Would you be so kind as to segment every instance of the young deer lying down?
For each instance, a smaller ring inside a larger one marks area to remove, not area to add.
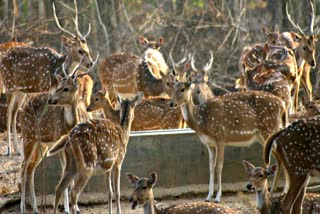
[[[52,155],[62,150],[65,154],[66,158],[66,164],[60,181],[56,188],[54,209],[54,213],[57,213],[57,209],[60,197],[64,191],[69,185],[74,178],[76,180],[71,191],[71,201],[72,213],[76,214],[76,209],[79,196],[83,189],[94,172],[107,173],[108,182],[107,185],[108,195],[109,213],[112,213],[112,201],[113,189],[116,193],[117,213],[121,213],[120,202],[120,178],[121,166],[125,155],[130,133],[131,125],[134,115],[134,109],[141,101],[143,97],[143,93],[139,93],[132,99],[119,100],[120,104],[120,123],[115,123],[110,120],[104,119],[93,119],[85,122],[79,123],[71,130],[69,134],[62,138],[49,150],[48,155]],[[52,102],[63,102],[62,96],[58,94],[52,94]],[[115,182],[111,182],[112,177]],[[70,91],[70,94],[75,93]]]
[[[151,172],[149,178],[140,178],[133,174],[127,172],[127,177],[133,188],[133,192],[129,198],[129,200],[132,204],[131,208],[134,209],[136,208],[138,204],[143,205],[144,210],[144,214],[193,214],[197,213],[206,214],[236,214],[237,212],[225,206],[219,204],[208,202],[195,202],[183,203],[175,205],[162,209],[159,208],[155,205],[153,193],[153,188],[156,183],[157,179],[157,175],[155,172]]]
[[[256,167],[248,161],[243,160],[243,164],[248,174],[249,181],[246,187],[250,191],[256,191],[256,203],[257,209],[262,213],[260,214],[265,214],[282,213],[281,204],[285,194],[283,194],[276,196],[270,196],[268,189],[268,185],[267,180],[268,178],[273,176],[277,170],[277,165],[272,165],[267,168],[260,167]],[[311,214],[320,213],[320,195],[315,193],[306,193],[302,206],[302,214]]]

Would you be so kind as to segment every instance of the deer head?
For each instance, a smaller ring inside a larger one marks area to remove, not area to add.
[[[104,106],[103,103],[106,99],[107,101],[108,99],[105,94],[106,93],[101,90],[97,92],[92,96],[90,104],[87,108],[88,113],[89,112],[94,111],[101,109],[103,109]],[[109,100],[109,103],[109,104],[111,108],[111,104]]]
[[[310,25],[310,36],[306,35],[303,31],[298,24],[295,24],[291,17],[291,16],[288,11],[288,3],[286,6],[286,13],[290,23],[299,31],[299,34],[292,34],[293,40],[298,42],[299,44],[297,48],[297,50],[299,54],[310,66],[314,67],[316,66],[315,55],[316,48],[317,36],[319,29],[316,29],[316,31],[314,31],[314,20],[315,16],[314,11],[314,7],[311,1],[310,0],[311,9],[311,13],[312,17]]]
[[[169,106],[171,107],[180,106],[186,103],[190,98],[189,91],[191,84],[191,82],[176,82],[174,85],[173,91],[171,97],[171,101],[169,102]]]
[[[179,81],[186,81],[186,79],[190,70],[190,65],[188,62],[190,54],[189,56],[187,53],[187,51],[185,51],[185,53],[182,59],[177,62],[174,61],[172,54],[172,49],[169,54],[169,58],[171,62],[173,71],[173,73]]]
[[[156,183],[157,179],[157,175],[155,172],[151,172],[153,173],[150,173],[149,178],[139,178],[139,177],[135,175],[130,173],[126,173],[128,181],[129,181],[133,188],[133,192],[132,193],[129,197],[129,202],[132,203],[131,208],[134,209],[139,205],[144,205],[152,200],[153,200],[153,191],[152,189]]]
[[[56,78],[58,82],[58,86],[49,97],[48,102],[49,104],[54,105],[72,105],[78,98],[78,84],[77,77],[80,77],[85,75],[91,72],[97,64],[98,63],[99,55],[98,55],[96,59],[92,65],[91,68],[87,71],[80,74],[77,73],[80,67],[85,63],[84,60],[85,56],[82,57],[79,64],[75,67],[71,75],[66,75],[66,72],[64,71],[65,75],[63,78],[62,76],[57,74]]]
[[[53,13],[55,21],[58,27],[62,32],[66,33],[70,37],[62,36],[62,42],[64,46],[71,56],[70,57],[76,61],[80,61],[81,58],[83,58],[83,65],[87,67],[88,68],[92,66],[93,62],[87,43],[86,39],[89,35],[91,30],[91,24],[89,24],[89,28],[87,33],[84,35],[81,34],[79,30],[78,23],[78,15],[77,2],[78,1],[74,0],[75,10],[75,18],[73,19],[75,26],[75,34],[63,28],[60,24],[56,14],[56,10],[53,2]]]
[[[127,125],[128,124],[131,124],[134,118],[134,114],[133,114],[135,106],[136,106],[141,103],[142,100],[144,96],[144,94],[143,92],[139,92],[133,99],[129,99],[123,100],[118,96],[118,101],[120,104],[120,125],[123,126],[126,124],[123,124],[127,121]],[[128,116],[130,119],[130,121],[128,121],[127,120]]]

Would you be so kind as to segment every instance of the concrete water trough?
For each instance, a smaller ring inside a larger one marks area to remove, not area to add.
[[[144,131],[138,131],[130,133],[130,138],[127,149],[127,153],[123,163],[121,179],[121,188],[127,189],[129,186],[125,176],[125,172],[131,172],[139,176],[146,176],[152,171],[156,171],[158,175],[157,187],[176,187],[201,184],[208,185],[209,175],[209,168],[207,148],[203,145],[194,131],[190,129],[176,129],[172,130]],[[258,142],[249,147],[226,147],[223,174],[223,187],[229,187],[227,191],[239,191],[243,187],[235,184],[241,182],[247,182],[247,176],[241,162],[244,159],[251,161],[257,165],[262,163],[262,147]],[[54,193],[54,189],[60,179],[61,173],[61,169],[58,156],[48,158],[44,158],[43,167],[40,165],[37,170],[35,178],[36,190],[39,194],[43,190],[42,185],[44,179],[44,191],[49,194]],[[92,177],[86,187],[85,192],[105,192],[106,188],[105,181],[105,175],[98,175]],[[232,187],[237,188],[233,190]]]

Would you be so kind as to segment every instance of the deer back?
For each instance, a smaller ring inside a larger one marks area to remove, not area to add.
[[[21,47],[17,47],[10,50],[7,54],[2,60],[0,66],[1,74],[5,88],[10,91],[17,89],[23,92],[28,93],[34,93],[45,92],[49,91],[52,87],[57,85],[56,77],[53,75],[57,72],[61,72],[63,64],[65,60],[65,56],[60,55],[51,49],[47,48]]]

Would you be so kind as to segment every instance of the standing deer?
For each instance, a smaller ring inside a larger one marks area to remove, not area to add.
[[[120,100],[120,123],[114,123],[110,120],[106,119],[93,119],[79,124],[71,130],[70,134],[55,144],[49,151],[49,156],[63,150],[66,154],[66,165],[63,171],[61,179],[56,188],[54,211],[56,214],[58,204],[62,193],[69,185],[71,181],[75,178],[75,183],[71,191],[71,199],[72,213],[76,213],[75,206],[76,208],[79,196],[89,179],[95,171],[99,171],[103,173],[107,173],[108,181],[107,187],[108,191],[109,213],[112,213],[112,202],[113,188],[116,192],[117,213],[121,213],[120,202],[120,178],[121,166],[125,155],[130,133],[131,125],[134,115],[134,109],[141,101],[143,97],[143,93],[139,93],[132,99]],[[51,97],[51,103],[57,103],[62,104],[74,96],[74,92],[70,92],[65,94],[57,93],[53,93]],[[111,184],[111,178],[114,178],[115,183],[113,183],[114,187]]]
[[[226,145],[241,146],[247,146],[257,141],[264,145],[265,139],[286,125],[286,111],[282,101],[277,97],[271,94],[264,92],[256,92],[234,93],[208,100],[204,103],[199,105],[195,105],[191,96],[190,83],[179,82],[174,85],[174,90],[171,97],[170,106],[180,106],[183,117],[189,127],[195,130],[203,144],[207,146],[209,154],[210,178],[209,193],[206,200],[210,200],[214,191],[214,174],[216,169],[218,184],[218,190],[214,202],[220,202],[222,190],[221,187],[221,179],[224,156],[224,148]]]
[[[142,100],[140,104],[136,107],[135,112],[135,118],[132,123],[131,127],[131,131],[151,130],[168,129],[172,129],[183,128],[184,122],[179,108],[170,108],[168,105],[169,99],[157,97],[158,98],[147,98]],[[101,109],[103,109],[104,114],[105,118],[109,119],[115,123],[119,123],[120,119],[120,110],[114,110],[109,100],[102,91],[98,91],[93,97],[90,104],[87,109],[89,112]]]
[[[244,160],[243,164],[248,174],[249,181],[246,187],[249,191],[256,191],[256,203],[257,209],[262,213],[260,214],[265,214],[282,213],[281,203],[285,195],[283,194],[276,196],[270,196],[268,189],[268,184],[267,179],[273,176],[277,170],[277,165],[272,165],[267,168],[260,167],[256,167],[249,162]],[[304,199],[302,206],[302,213],[307,214],[320,213],[320,195],[313,193],[307,193]]]
[[[78,74],[77,71],[81,65],[82,59],[80,63],[74,70],[70,76],[64,76],[64,80],[60,75],[56,76],[58,80],[59,84],[58,88],[64,87],[63,92],[66,93],[69,91],[76,91],[75,96],[70,99],[69,103],[61,107],[57,106],[48,105],[48,99],[51,105],[50,96],[48,93],[32,96],[22,109],[20,116],[21,131],[23,142],[23,153],[24,151],[23,161],[21,167],[21,213],[25,213],[26,188],[28,185],[31,198],[31,205],[34,213],[38,213],[34,187],[34,173],[37,167],[45,156],[47,150],[64,135],[68,134],[71,129],[79,122],[79,117],[78,113],[80,97],[78,92],[82,87],[83,82],[79,81],[83,76],[92,71],[93,67],[97,64],[98,57],[94,64],[87,72]],[[64,204],[65,212],[69,212],[68,195],[66,190]],[[61,157],[61,163],[64,167],[64,157]]]
[[[14,148],[17,153],[19,153],[16,126],[16,119],[18,110],[20,109],[27,94],[48,92],[51,88],[57,85],[57,82],[55,78],[55,73],[61,73],[62,69],[61,65],[66,61],[65,65],[67,71],[72,62],[79,61],[82,56],[85,56],[84,61],[85,61],[84,65],[89,68],[92,64],[92,59],[87,45],[86,38],[90,32],[90,26],[88,33],[84,36],[78,31],[78,20],[76,0],[74,0],[76,12],[75,18],[76,34],[74,34],[66,30],[61,27],[57,18],[54,5],[53,6],[54,15],[57,26],[64,32],[72,37],[62,37],[62,42],[67,50],[65,55],[61,55],[52,49],[46,48],[18,47],[11,49],[3,58],[0,64],[1,77],[5,88],[11,95],[8,103],[9,103],[7,124],[8,144],[8,155],[11,155],[11,141],[10,137],[11,133],[11,120],[12,122]],[[16,107],[14,112],[13,110],[14,106]]]
[[[153,187],[155,186],[157,179],[157,174],[154,172],[150,173],[149,178],[140,178],[135,175],[130,173],[126,173],[128,179],[133,188],[133,192],[129,198],[129,202],[132,203],[131,208],[134,209],[139,205],[142,205],[144,210],[144,214],[188,214],[188,213],[192,214],[196,213],[207,214],[234,214],[239,213],[225,206],[219,204],[207,202],[194,202],[184,203],[173,205],[163,209],[159,208],[155,205],[153,191]]]
[[[164,44],[164,39],[161,37],[158,42],[153,45],[144,38],[140,36],[140,44],[141,44],[147,47],[142,58],[134,55],[122,53],[112,55],[101,61],[98,69],[100,82],[102,86],[102,90],[106,92],[113,105],[116,101],[116,92],[121,96],[128,97],[134,96],[139,91],[144,92],[145,97],[154,96],[158,96],[164,93],[164,87],[163,80],[168,76],[168,67],[164,60],[162,55],[159,51],[159,48]],[[159,74],[162,78],[156,78]]]
[[[283,200],[282,207],[284,213],[301,213],[301,208],[305,193],[306,187],[311,176],[319,176],[320,154],[320,149],[319,145],[320,137],[319,133],[320,125],[320,118],[312,118],[310,119],[303,119],[293,123],[286,128],[276,133],[271,137],[270,137],[266,143],[264,153],[264,160],[266,165],[269,166],[271,149],[276,156],[278,161],[282,164],[289,179],[290,183],[288,191]]]

